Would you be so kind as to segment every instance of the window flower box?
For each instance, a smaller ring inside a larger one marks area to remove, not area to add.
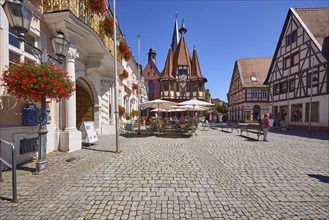
[[[85,4],[86,10],[91,12],[94,13],[102,15],[107,10],[107,6],[105,2],[105,0],[85,0]]]
[[[108,16],[107,15],[101,23],[101,27],[103,28],[105,35],[111,38],[113,37],[114,31],[114,19],[112,17]]]
[[[118,50],[122,55],[123,58],[127,61],[131,59],[132,55],[130,49],[127,44],[123,39],[119,44],[118,46]]]
[[[124,78],[122,79],[127,79],[129,76],[129,74],[127,70],[123,70],[123,71],[120,75],[120,77]]]

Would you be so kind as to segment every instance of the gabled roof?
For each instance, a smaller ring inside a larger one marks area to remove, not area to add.
[[[173,74],[174,78],[176,76],[177,68],[182,65],[187,66],[190,68],[191,68],[191,60],[190,55],[185,39],[184,35],[182,35],[179,43],[173,56]]]
[[[165,65],[163,70],[161,74],[161,80],[171,79],[175,79],[174,78],[172,75],[173,63],[173,59],[172,48],[169,48],[169,49]]]
[[[287,26],[290,18],[293,14],[303,26],[305,30],[309,35],[311,39],[313,39],[314,43],[316,44],[320,51],[322,51],[323,42],[325,38],[329,36],[329,8],[303,8],[297,9],[290,8],[286,17],[275,51],[272,62],[269,69],[267,76],[263,84],[267,84],[270,76],[270,73],[272,69],[283,39],[285,32]]]
[[[268,72],[272,59],[273,58],[241,58],[243,59],[238,59],[236,62],[240,76],[243,88],[244,87],[265,87],[263,84]],[[256,77],[256,81],[252,81],[252,77]]]
[[[322,48],[324,38],[328,36],[329,36],[329,8],[297,8],[295,9],[290,9],[296,16],[301,23],[301,24],[305,24],[304,28],[306,27],[310,32],[309,34],[313,35],[316,40]]]
[[[197,53],[195,48],[194,47],[192,58],[191,75],[191,80],[203,79],[206,80],[202,75],[200,66]]]

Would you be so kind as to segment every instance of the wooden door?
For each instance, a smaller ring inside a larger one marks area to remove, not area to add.
[[[93,106],[92,101],[88,93],[81,87],[77,85],[76,88],[76,118],[77,128],[79,129],[82,122],[85,121],[92,121],[94,120],[93,113]]]

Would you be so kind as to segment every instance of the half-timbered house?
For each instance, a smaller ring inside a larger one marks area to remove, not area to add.
[[[230,84],[229,91],[227,95],[228,101],[228,119],[232,121],[247,122],[257,121],[263,114],[269,112],[268,103],[268,96],[269,94],[267,86],[263,85],[265,79],[271,62],[271,58],[241,58],[243,59],[238,59],[235,63]]]
[[[273,58],[269,71],[264,84],[269,85],[270,90],[269,107],[271,113],[276,116],[278,120],[290,127],[299,127],[309,131],[313,129],[328,131],[329,112],[328,114],[329,105],[328,62],[329,15],[329,8],[319,8],[297,9],[291,8],[288,12]]]

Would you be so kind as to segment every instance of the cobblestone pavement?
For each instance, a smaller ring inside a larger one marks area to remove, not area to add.
[[[6,199],[11,198],[11,172],[6,171],[3,175],[4,181],[0,183],[0,219],[25,219],[29,220],[46,219],[329,219],[329,140],[328,133],[319,134],[291,131],[269,132],[269,142],[255,140],[256,135],[240,136],[236,131],[229,133],[219,130],[208,129],[208,131],[198,130],[196,136],[189,137],[128,135],[120,138],[122,152],[118,155],[113,152],[115,148],[114,136],[101,136],[99,144],[71,153],[55,152],[48,154],[49,172],[41,175],[33,175],[31,167],[35,167],[35,162],[27,164],[18,170],[18,203],[12,203]]]

